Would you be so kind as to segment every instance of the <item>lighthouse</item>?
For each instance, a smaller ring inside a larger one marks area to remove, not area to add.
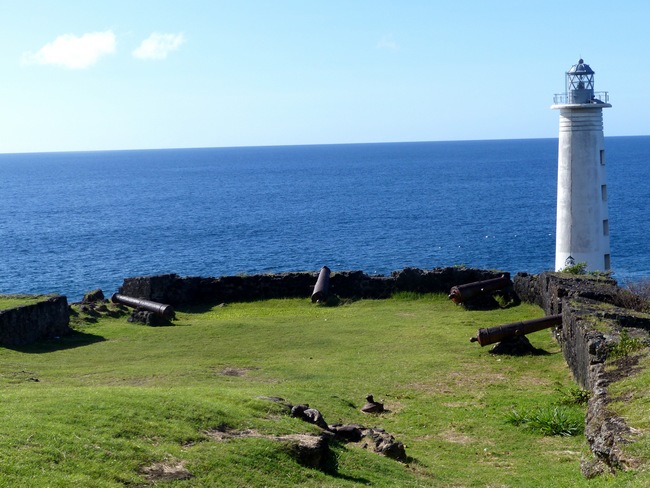
[[[586,271],[608,271],[610,267],[610,249],[604,138],[602,109],[610,107],[608,92],[594,92],[594,71],[581,59],[565,73],[565,93],[555,95],[551,108],[560,110],[558,160],[556,241],[555,270],[559,271],[575,264],[586,263]]]

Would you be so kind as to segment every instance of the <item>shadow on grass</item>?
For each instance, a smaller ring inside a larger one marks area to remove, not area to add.
[[[183,305],[174,308],[178,312],[190,314],[200,314],[205,313],[210,311],[216,307],[225,307],[228,305],[225,303],[205,303],[201,304]]]
[[[361,484],[364,485],[372,485],[371,481],[365,478],[346,475],[339,472],[338,459],[339,451],[345,449],[347,444],[345,441],[330,441],[330,448],[327,459],[322,468],[322,472],[334,478]],[[421,465],[419,460],[408,455],[406,459],[399,461],[386,456],[385,458],[397,463],[407,466],[412,465]]]
[[[365,485],[370,485],[371,481],[365,478],[346,475],[339,472],[338,457],[339,456],[337,451],[344,448],[344,443],[332,442],[331,447],[335,448],[329,450],[327,458],[322,468],[322,472],[333,478],[344,480]]]
[[[105,341],[104,337],[83,332],[76,331],[71,334],[60,338],[41,341],[32,344],[20,346],[14,346],[8,345],[4,347],[15,351],[32,354],[36,354],[49,353],[69,349],[86,346],[96,343]]]

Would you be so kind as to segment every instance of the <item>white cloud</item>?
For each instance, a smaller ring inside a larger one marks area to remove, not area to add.
[[[165,34],[154,32],[147,39],[143,40],[139,47],[132,52],[132,54],[135,58],[142,59],[146,59],[161,60],[166,58],[170,52],[178,50],[179,48],[185,41],[184,35],[182,33],[176,34]]]
[[[395,51],[399,50],[399,46],[395,40],[392,34],[385,36],[378,42],[377,47],[378,49],[382,49],[391,51]]]
[[[58,37],[52,42],[47,44],[35,53],[28,52],[23,55],[23,62],[27,64],[57,65],[73,69],[85,69],[96,63],[101,56],[114,53],[116,46],[116,39],[114,33],[109,30],[104,32],[86,33],[79,37],[71,34],[65,34]]]

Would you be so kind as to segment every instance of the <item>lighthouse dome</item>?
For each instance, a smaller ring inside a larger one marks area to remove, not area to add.
[[[590,67],[590,66],[584,63],[583,59],[579,59],[578,64],[574,65],[568,70],[567,74],[578,75],[592,75],[595,73]]]

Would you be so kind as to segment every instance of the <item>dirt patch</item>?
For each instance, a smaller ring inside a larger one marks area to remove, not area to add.
[[[472,408],[476,406],[476,404],[474,401],[470,402],[466,401],[460,401],[456,402],[450,402],[444,403],[441,405],[447,408]]]
[[[453,430],[448,430],[440,433],[440,438],[445,441],[450,443],[459,444],[463,445],[468,444],[475,442],[475,439],[470,436],[457,432]]]
[[[268,437],[252,429],[240,431],[226,429],[213,429],[202,432],[207,436],[215,440],[222,441],[228,440],[236,438],[257,437],[255,438]]]
[[[155,483],[161,481],[184,480],[190,479],[192,475],[185,467],[186,461],[170,461],[168,462],[155,463],[151,465],[141,468],[141,472],[145,475],[146,479],[151,483]]]
[[[223,376],[240,377],[245,376],[249,372],[260,368],[246,368],[228,367],[227,367],[216,373]]]
[[[643,368],[639,366],[640,359],[648,355],[646,354],[637,354],[626,356],[616,359],[612,363],[613,369],[607,369],[604,376],[607,385],[608,384],[615,382],[643,371]]]
[[[204,431],[204,434],[213,439],[219,441],[223,441],[241,438],[261,438],[279,441],[292,441],[301,442],[309,444],[313,442],[314,439],[318,439],[320,437],[310,434],[300,434],[278,435],[263,434],[253,429],[248,429],[240,431],[227,429],[222,430],[218,429]]]
[[[35,382],[39,382],[39,380],[36,373],[26,371],[22,370],[23,371],[17,371],[0,374],[0,380],[5,379],[7,383],[19,383],[28,381]]]

